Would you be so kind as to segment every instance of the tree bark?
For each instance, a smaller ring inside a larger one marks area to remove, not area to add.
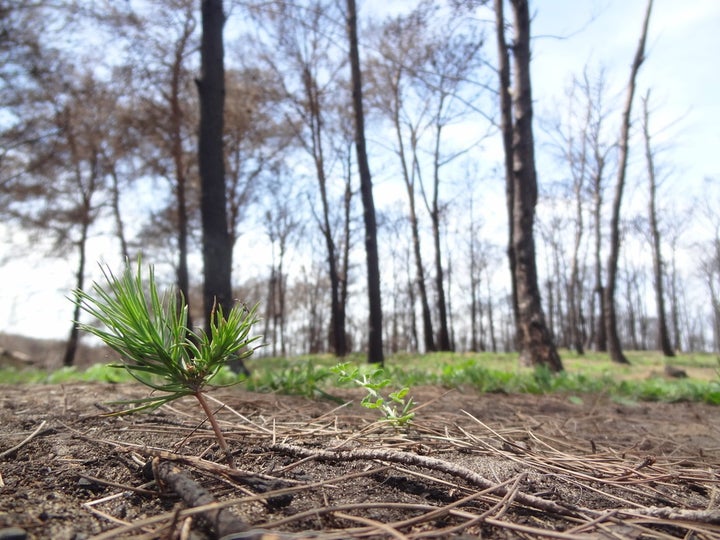
[[[219,306],[227,316],[233,304],[231,281],[232,249],[229,239],[226,204],[225,171],[223,149],[223,118],[225,94],[223,28],[225,19],[221,0],[202,0],[201,78],[197,82],[200,99],[199,162],[201,185],[201,208],[204,275],[204,286],[203,291],[205,327],[208,332],[213,312]]]
[[[500,85],[499,94],[500,98],[501,120],[500,125],[503,141],[505,161],[504,159],[506,183],[506,197],[508,220],[508,241],[507,252],[510,272],[512,312],[516,329],[519,325],[519,311],[516,278],[516,260],[513,247],[514,227],[513,213],[515,192],[514,193],[513,170],[512,135],[513,131],[512,102],[510,91],[511,80],[510,75],[510,63],[507,44],[505,37],[505,26],[503,0],[495,0],[496,26],[496,32],[498,51],[498,70]],[[522,345],[517,332],[515,338],[515,346],[519,351]]]
[[[438,312],[439,326],[439,333],[437,342],[438,350],[443,351],[452,351],[452,346],[448,323],[448,307],[446,301],[444,271],[442,261],[440,226],[439,187],[440,152],[441,132],[443,127],[440,117],[442,106],[441,101],[436,119],[436,135],[433,156],[433,195],[430,213],[435,253],[435,276]]]
[[[513,95],[512,142],[512,174],[506,180],[514,185],[506,191],[512,194],[512,225],[511,250],[514,255],[515,272],[514,276],[518,312],[517,329],[521,345],[521,362],[528,365],[542,365],[553,371],[561,371],[563,366],[545,321],[538,284],[535,253],[534,230],[535,207],[537,202],[537,181],[534,158],[534,141],[532,127],[532,97],[530,75],[530,20],[527,0],[512,0],[515,36],[513,50],[515,79]],[[504,33],[502,0],[495,0],[497,27],[502,36],[498,36],[499,54],[501,58],[508,58]],[[507,115],[503,113],[504,141],[507,144]],[[509,91],[501,75],[501,95]]]
[[[78,266],[76,272],[76,290],[83,290],[85,278],[86,258],[87,243],[91,224],[93,220],[93,211],[92,198],[98,186],[99,176],[99,157],[96,149],[91,148],[92,156],[88,159],[90,172],[87,183],[83,182],[83,175],[78,154],[78,143],[71,127],[66,127],[71,158],[73,162],[75,179],[77,188],[80,193],[79,209],[80,229],[80,236],[77,242],[78,254]],[[63,359],[63,365],[67,367],[73,366],[79,343],[79,329],[78,324],[81,312],[80,302],[75,302],[72,324]]]
[[[663,261],[661,249],[661,236],[658,223],[656,205],[657,178],[656,178],[649,126],[649,117],[648,104],[650,92],[649,89],[643,101],[643,129],[649,186],[649,199],[648,204],[649,220],[653,257],[653,273],[658,325],[657,332],[658,345],[665,357],[674,357],[675,353],[671,345],[666,316],[663,280]]]
[[[337,251],[330,221],[330,208],[327,193],[327,182],[322,135],[323,135],[323,123],[318,85],[316,79],[309,66],[305,65],[303,73],[303,81],[308,107],[308,124],[311,134],[311,143],[310,148],[315,166],[322,206],[322,215],[319,220],[321,232],[325,241],[327,253],[328,272],[331,288],[331,324],[330,333],[332,346],[337,357],[344,357],[347,353],[344,306],[341,302],[341,287]]]
[[[604,166],[602,162],[602,168],[595,172],[594,185],[594,205],[593,209],[594,231],[594,255],[595,285],[593,293],[598,299],[599,306],[597,312],[593,307],[593,313],[599,313],[598,320],[593,326],[593,331],[595,334],[595,350],[601,352],[607,351],[607,337],[605,319],[605,289],[602,277],[601,247],[602,233],[601,219],[602,201],[602,175],[601,171]]]
[[[79,258],[76,274],[76,290],[83,290],[84,284],[86,261],[86,248],[89,228],[90,226],[90,209],[88,200],[84,210],[87,213],[82,218],[80,238],[77,245]],[[81,306],[80,302],[75,302],[71,329],[66,344],[63,360],[63,366],[69,367],[73,366],[79,343],[79,332],[78,323],[81,313]]]
[[[608,351],[612,361],[617,363],[628,364],[629,362],[623,353],[618,333],[615,300],[615,296],[620,246],[620,212],[627,168],[628,159],[632,104],[635,92],[637,75],[644,60],[644,52],[653,0],[648,0],[641,35],[632,65],[630,78],[627,89],[626,101],[623,113],[619,145],[620,149],[618,174],[613,203],[610,227],[610,249],[607,262],[607,281],[604,291],[604,313]]]
[[[187,184],[185,158],[182,137],[182,123],[183,113],[180,102],[181,69],[186,47],[194,25],[186,21],[182,38],[176,47],[171,76],[171,86],[169,99],[170,111],[170,134],[172,159],[175,171],[175,181],[174,190],[176,201],[178,254],[177,258],[176,277],[178,290],[186,302],[189,302],[190,295],[189,286],[188,255],[188,214],[186,194],[186,188]],[[188,309],[187,327],[193,328],[191,313]]]
[[[409,210],[409,216],[416,273],[416,282],[420,298],[423,327],[425,352],[436,351],[431,314],[428,298],[424,268],[416,207],[414,166],[408,167],[399,116],[400,102],[396,93],[396,101],[394,105],[393,117],[398,143],[398,153],[401,163],[401,168],[408,196]],[[415,136],[411,143],[413,154],[417,153]]]
[[[115,232],[120,244],[120,254],[123,261],[129,261],[130,257],[128,244],[125,232],[125,225],[121,214],[120,205],[120,183],[117,172],[113,164],[107,164],[110,165],[111,188],[111,202],[113,217],[115,224]]]
[[[359,169],[365,228],[365,241],[368,281],[369,323],[368,344],[368,363],[384,364],[381,291],[380,286],[379,260],[377,242],[377,228],[373,195],[372,179],[369,167],[366,148],[361,75],[358,45],[357,22],[357,13],[355,0],[347,0],[347,24],[351,73],[352,96],[355,130],[355,139],[358,165]]]

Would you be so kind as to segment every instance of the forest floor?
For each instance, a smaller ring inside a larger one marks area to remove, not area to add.
[[[236,470],[228,468],[195,401],[189,397],[150,413],[131,416],[104,416],[109,401],[144,397],[147,390],[135,384],[0,385],[0,538],[75,539],[150,538],[179,539],[364,538],[640,538],[720,539],[720,408],[696,403],[616,403],[603,396],[517,395],[485,394],[432,387],[412,388],[413,397],[420,406],[412,424],[403,430],[379,421],[377,412],[359,407],[360,391],[334,390],[347,404],[282,395],[249,393],[238,386],[210,392],[234,455]]]

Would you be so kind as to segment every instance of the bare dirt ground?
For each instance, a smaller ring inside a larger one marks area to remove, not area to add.
[[[110,400],[144,397],[147,390],[135,385],[75,384],[60,386],[0,386],[0,539],[19,538],[55,539],[172,538],[188,539],[355,538],[655,538],[720,539],[720,408],[699,404],[616,404],[601,396],[584,396],[581,404],[572,402],[566,396],[486,395],[428,387],[412,389],[414,398],[421,406],[411,427],[401,430],[378,421],[377,413],[359,407],[360,392],[342,391],[340,397],[355,404],[342,406],[332,401],[245,392],[240,386],[211,392],[235,459],[236,470],[229,469],[192,397],[145,415],[104,417]]]

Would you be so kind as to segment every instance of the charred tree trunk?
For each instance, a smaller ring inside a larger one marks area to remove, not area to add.
[[[570,272],[570,281],[567,289],[569,318],[568,322],[570,334],[569,338],[570,344],[578,355],[584,355],[583,334],[581,327],[582,313],[581,308],[582,302],[580,274],[580,251],[584,232],[583,207],[583,192],[587,159],[585,137],[582,146],[582,170],[574,181],[575,213],[575,224],[574,239]]]
[[[347,353],[344,318],[344,309],[341,305],[341,286],[338,265],[337,249],[330,220],[330,210],[327,192],[327,179],[325,169],[324,151],[322,138],[323,124],[319,92],[316,79],[310,70],[309,66],[304,66],[303,79],[308,106],[308,121],[311,134],[311,143],[310,148],[314,161],[321,199],[322,215],[319,219],[321,232],[325,242],[327,253],[328,272],[331,288],[331,326],[330,330],[331,344],[336,355],[343,358]]]
[[[650,231],[652,246],[654,287],[656,299],[658,325],[657,332],[658,345],[665,357],[674,357],[675,353],[671,344],[666,317],[663,277],[663,261],[661,249],[661,236],[657,219],[656,202],[657,181],[650,138],[648,104],[650,92],[649,89],[643,101],[643,129],[649,186],[649,199],[648,206]]]
[[[76,273],[76,290],[83,290],[86,264],[86,247],[90,223],[90,214],[89,200],[84,210],[88,211],[83,217],[81,227],[80,238],[77,245],[78,249],[78,265]],[[77,323],[79,321],[81,313],[81,302],[75,302],[71,329],[67,341],[63,359],[63,365],[68,367],[73,366],[79,343],[79,329]]]
[[[348,296],[348,272],[350,261],[351,227],[351,216],[353,192],[351,178],[351,152],[348,150],[348,163],[345,190],[343,203],[344,205],[344,228],[343,232],[344,244],[342,250],[342,268],[339,274],[340,297],[338,315],[337,313],[338,320],[337,327],[343,331],[342,350],[342,355],[336,347],[337,356],[344,356],[351,352],[351,343],[348,343],[346,331],[346,311]]]
[[[500,95],[501,122],[500,126],[503,140],[506,184],[506,198],[508,221],[508,243],[507,252],[510,272],[512,313],[516,328],[519,328],[519,310],[516,278],[516,259],[513,247],[514,227],[513,211],[515,194],[514,189],[514,184],[511,180],[513,176],[513,161],[512,144],[513,134],[512,100],[510,92],[510,63],[507,44],[505,38],[505,26],[503,4],[503,0],[495,0],[496,26],[496,33],[498,49],[498,70],[500,86],[499,97]],[[522,343],[517,332],[514,340],[516,349],[521,350]]]
[[[425,272],[423,263],[418,221],[416,207],[414,166],[408,167],[401,127],[399,113],[399,98],[397,95],[393,115],[393,119],[398,141],[398,153],[401,163],[401,168],[408,196],[409,216],[416,273],[416,281],[420,299],[424,338],[425,352],[436,351],[432,321],[427,292]],[[416,152],[416,139],[413,134],[411,145],[414,156]],[[397,88],[393,89],[397,92]]]
[[[125,233],[125,227],[120,208],[120,185],[116,168],[109,163],[105,164],[109,166],[109,171],[111,179],[111,201],[113,217],[115,224],[115,231],[120,244],[120,254],[123,261],[130,261],[129,249]]]
[[[175,184],[174,188],[177,206],[177,231],[178,253],[176,275],[178,290],[186,302],[189,302],[190,295],[189,286],[188,256],[188,216],[186,194],[186,179],[183,146],[182,148],[181,123],[182,113],[179,102],[179,66],[177,66],[173,73],[171,105],[172,147],[172,154],[175,170]],[[192,329],[192,317],[189,309],[187,327]]]
[[[671,260],[671,267],[669,280],[670,296],[670,300],[671,304],[670,308],[673,332],[673,347],[674,351],[682,351],[682,345],[680,323],[680,307],[679,294],[677,281],[676,245],[676,238],[671,239],[671,249],[672,253]]]
[[[629,362],[623,353],[618,333],[615,300],[615,296],[620,246],[620,211],[625,182],[629,149],[632,102],[634,97],[637,75],[644,60],[644,53],[652,4],[652,0],[648,0],[641,35],[632,65],[630,79],[628,84],[626,101],[623,113],[619,145],[620,151],[617,181],[612,209],[612,214],[610,226],[610,249],[607,265],[607,281],[604,291],[604,313],[608,350],[612,361],[617,363],[628,364]]]
[[[488,330],[491,342],[491,349],[493,353],[498,352],[498,348],[497,341],[495,333],[495,328],[494,311],[492,298],[491,294],[489,274],[486,278],[487,298],[488,328]]]
[[[428,298],[424,268],[422,259],[419,229],[414,198],[414,194],[410,201],[410,224],[412,236],[413,251],[416,270],[416,281],[420,299],[425,351],[432,352],[436,350],[431,314]]]
[[[545,321],[538,284],[535,253],[534,230],[535,208],[537,201],[537,182],[534,158],[534,141],[532,127],[532,97],[530,75],[530,20],[527,0],[512,0],[515,36],[513,50],[515,78],[513,96],[513,115],[511,127],[512,139],[512,174],[506,181],[514,185],[506,191],[512,194],[512,242],[511,249],[514,255],[516,298],[518,311],[517,330],[521,344],[521,362],[528,365],[543,365],[554,371],[561,371],[563,366]],[[501,58],[508,59],[507,46],[504,36],[502,0],[495,1],[498,30],[502,33],[498,36],[499,54]],[[507,118],[503,112],[504,142],[507,142]],[[501,76],[501,95],[509,91]]]
[[[605,297],[604,286],[602,276],[601,247],[602,233],[601,220],[602,198],[602,169],[604,166],[597,171],[594,180],[594,206],[593,210],[594,226],[594,253],[595,285],[593,293],[594,297],[598,299],[598,310],[593,309],[593,314],[598,313],[598,318],[592,329],[595,338],[594,341],[596,351],[603,352],[607,351],[607,337],[605,319]]]
[[[369,319],[368,348],[368,362],[382,364],[384,360],[383,343],[382,311],[377,233],[377,228],[373,195],[372,179],[369,166],[366,148],[362,88],[357,28],[357,13],[355,0],[347,0],[347,24],[351,73],[352,99],[354,115],[356,151],[359,171],[365,228],[365,242],[367,263],[368,285]]]
[[[80,235],[77,242],[78,254],[78,265],[76,273],[76,290],[83,290],[85,276],[87,243],[90,227],[93,220],[93,211],[92,198],[98,186],[99,166],[97,153],[89,160],[90,172],[87,183],[83,182],[83,177],[79,162],[77,144],[74,134],[69,129],[68,140],[74,161],[75,175],[77,187],[80,192],[79,210],[80,216]],[[79,343],[79,331],[78,324],[81,312],[80,302],[75,302],[71,329],[68,338],[63,359],[63,365],[67,367],[73,366]]]
[[[442,260],[440,225],[439,188],[440,180],[439,176],[440,164],[440,148],[442,125],[439,117],[442,109],[442,104],[438,108],[438,116],[436,120],[436,127],[435,144],[433,156],[433,194],[432,203],[429,209],[430,213],[435,252],[435,275],[438,315],[439,322],[438,351],[452,351],[452,346],[448,323],[448,309],[446,298],[444,282],[445,282]]]
[[[223,28],[225,19],[221,0],[202,0],[201,78],[197,82],[200,100],[199,150],[198,154],[201,184],[201,211],[204,272],[203,305],[205,327],[208,332],[213,313],[219,307],[228,315],[233,305],[231,281],[232,251],[228,229],[223,142],[223,118],[225,94]]]

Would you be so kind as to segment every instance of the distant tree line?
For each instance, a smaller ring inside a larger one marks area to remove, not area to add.
[[[386,353],[440,351],[520,351],[523,361],[562,370],[558,349],[607,351],[620,362],[623,349],[658,349],[668,356],[679,350],[720,350],[720,222],[709,200],[692,214],[675,204],[683,183],[656,143],[651,91],[635,92],[652,6],[649,1],[623,109],[616,105],[604,70],[588,68],[574,76],[552,113],[534,116],[530,76],[531,29],[527,1],[413,1],[399,14],[371,14],[353,0],[233,1],[164,0],[131,2],[57,0],[23,3],[0,0],[0,213],[7,227],[22,229],[48,254],[75,261],[75,285],[82,289],[92,268],[90,245],[102,240],[117,260],[136,259],[170,268],[177,288],[190,302],[193,321],[201,325],[213,303],[260,302],[267,355],[365,351],[369,361],[382,362]],[[261,257],[271,261],[263,273],[247,273],[248,261]],[[486,149],[500,141],[505,159],[497,160]],[[252,237],[258,252],[238,247]],[[635,204],[620,204],[629,187]]]

